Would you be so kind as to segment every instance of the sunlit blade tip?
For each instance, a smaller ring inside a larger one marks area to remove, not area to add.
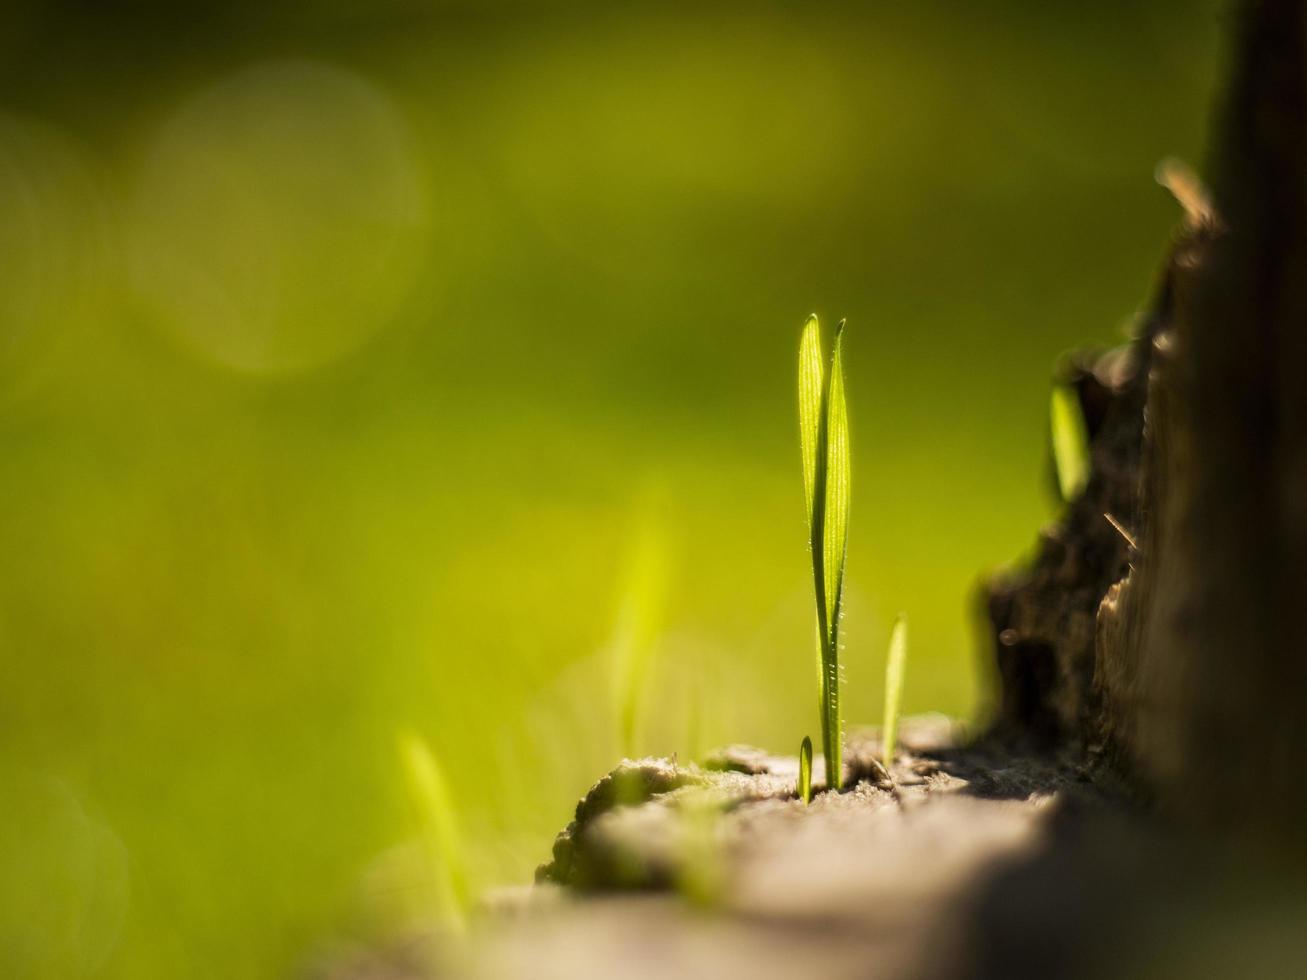
[[[820,436],[822,401],[825,382],[825,371],[821,354],[820,328],[815,314],[809,317],[803,329],[800,346],[798,387],[799,395],[800,436],[806,505],[809,523],[812,519],[818,471],[817,455]]]
[[[1158,163],[1154,173],[1155,181],[1169,191],[1184,210],[1187,222],[1192,229],[1215,223],[1215,213],[1208,190],[1194,171],[1183,161],[1169,156]]]

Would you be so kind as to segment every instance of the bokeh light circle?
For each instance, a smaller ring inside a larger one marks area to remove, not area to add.
[[[148,148],[134,196],[133,277],[137,292],[156,321],[196,352],[235,369],[258,374],[302,371],[326,364],[355,350],[395,317],[416,278],[429,228],[429,211],[423,170],[406,124],[382,89],[353,73],[317,62],[262,63],[223,79],[192,98],[165,123]]]

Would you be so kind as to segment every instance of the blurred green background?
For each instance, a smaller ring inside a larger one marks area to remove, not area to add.
[[[1177,212],[1151,173],[1166,154],[1200,162],[1207,106],[1220,66],[1216,3],[454,3],[7,3],[0,21],[0,968],[5,977],[273,977],[295,972],[333,943],[403,931],[413,916],[415,829],[395,739],[409,729],[423,735],[446,769],[478,885],[526,882],[581,792],[621,756],[615,674],[640,681],[634,751],[685,755],[731,740],[788,752],[817,727],[813,633],[795,418],[795,353],[805,314],[846,318],[854,471],[846,661],[846,718],[878,721],[885,639],[900,608],[913,622],[905,708],[975,717],[985,678],[968,608],[979,575],[1023,552],[1052,511],[1045,436],[1049,369],[1070,346],[1116,343],[1149,289]]]

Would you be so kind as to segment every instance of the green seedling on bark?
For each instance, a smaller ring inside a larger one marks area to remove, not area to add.
[[[810,737],[804,736],[801,745],[799,759],[800,766],[799,770],[798,791],[799,796],[806,806],[811,800],[812,792],[811,788],[812,744]]]
[[[842,611],[850,492],[850,451],[842,365],[843,320],[837,328],[828,362],[823,354],[818,318],[814,315],[808,318],[801,337],[799,372],[799,406],[801,451],[816,604],[819,669],[819,707],[822,747],[828,788],[839,789],[842,772],[842,733],[840,707],[839,641]]]
[[[906,614],[901,613],[896,620],[891,635],[886,666],[885,687],[885,702],[883,724],[883,764],[887,772],[891,771],[896,750],[908,639]]]
[[[1057,385],[1052,389],[1050,407],[1050,424],[1052,447],[1059,487],[1063,500],[1069,502],[1081,493],[1088,481],[1090,466],[1089,440],[1085,421],[1077,393],[1071,386]]]

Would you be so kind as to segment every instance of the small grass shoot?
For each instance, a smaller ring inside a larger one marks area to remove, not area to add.
[[[843,320],[836,329],[828,365],[823,356],[820,328],[816,315],[807,318],[800,344],[799,385],[800,439],[816,604],[819,663],[819,706],[822,746],[828,788],[839,790],[842,772],[842,739],[839,652],[850,495],[850,450],[842,364]]]
[[[434,915],[446,926],[460,931],[465,928],[471,904],[471,892],[453,800],[439,762],[424,739],[414,732],[403,732],[397,739],[408,794],[417,815],[428,868]]]
[[[800,750],[799,761],[800,766],[799,770],[798,793],[805,805],[810,803],[812,794],[811,783],[812,755],[813,749],[810,737],[805,736],[802,741]]]
[[[1063,500],[1069,502],[1081,493],[1088,481],[1090,469],[1089,437],[1077,393],[1069,385],[1057,385],[1052,389],[1050,407],[1050,421],[1052,448],[1059,487]]]
[[[883,723],[883,765],[889,773],[895,757],[908,642],[906,614],[899,613],[891,633],[885,674],[885,701]]]

